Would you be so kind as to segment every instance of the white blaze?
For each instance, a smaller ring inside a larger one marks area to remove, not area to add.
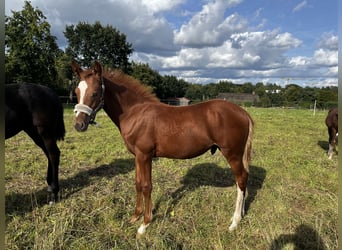
[[[81,81],[78,85],[78,87],[80,91],[80,99],[79,104],[84,104],[84,98],[86,91],[86,90],[88,87],[86,81]],[[76,116],[78,116],[80,112],[78,111],[77,110]]]

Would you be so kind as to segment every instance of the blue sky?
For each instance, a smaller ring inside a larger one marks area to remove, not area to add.
[[[305,86],[337,86],[338,38],[337,34],[338,12],[338,1],[304,0],[257,0],[253,1],[233,0],[102,0],[93,1],[89,0],[80,1],[64,0],[54,1],[32,0],[31,4],[43,11],[51,26],[51,33],[57,37],[60,48],[67,46],[63,33],[66,25],[74,24],[85,21],[91,23],[99,20],[103,25],[109,24],[126,34],[135,51],[130,58],[135,61],[146,63],[162,74],[174,75],[193,83],[202,83],[217,82],[221,80],[230,80],[236,83],[253,82],[276,83],[283,86],[289,82]],[[6,15],[11,15],[10,10],[21,11],[25,0],[5,0]]]

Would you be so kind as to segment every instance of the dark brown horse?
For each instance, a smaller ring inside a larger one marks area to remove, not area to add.
[[[328,129],[329,139],[329,144],[328,155],[329,159],[332,159],[333,152],[335,148],[337,136],[338,134],[338,110],[337,108],[334,108],[330,109],[326,118],[325,122]]]
[[[138,231],[138,235],[144,233],[152,218],[152,205],[151,198],[152,184],[151,175],[152,167],[152,157],[162,157],[182,159],[186,159],[198,156],[210,149],[213,154],[218,148],[228,161],[237,184],[237,197],[236,206],[229,229],[234,230],[244,214],[244,206],[251,150],[253,129],[253,121],[247,112],[239,106],[223,100],[213,100],[189,106],[177,107],[167,105],[162,103],[145,87],[133,78],[118,71],[104,71],[99,63],[95,62],[93,68],[84,70],[72,61],[72,69],[80,77],[80,81],[75,91],[79,102],[75,107],[76,116],[75,121],[75,130],[80,131],[86,131],[89,123],[95,119],[96,112],[102,107],[119,129],[128,150],[135,155],[136,175],[136,189],[137,193],[136,208],[131,222],[137,222],[143,211],[143,199],[145,203],[144,220]]]
[[[48,160],[47,182],[48,184],[48,202],[51,203],[55,202],[58,196],[59,189],[58,172],[60,157],[60,151],[56,142],[63,139],[65,134],[65,129],[63,117],[63,108],[61,103],[57,94],[48,87],[36,84],[23,84],[9,84],[5,85],[5,110],[6,114],[5,121],[5,139],[9,138],[15,135],[21,131],[25,131],[32,139],[44,152]]]

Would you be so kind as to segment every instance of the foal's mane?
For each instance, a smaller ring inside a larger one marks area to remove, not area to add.
[[[118,85],[126,87],[126,88],[131,90],[136,93],[136,95],[142,98],[148,99],[150,101],[158,101],[159,103],[159,99],[156,96],[152,91],[152,88],[148,87],[149,86],[144,85],[138,80],[129,75],[125,74],[125,73],[118,69],[114,69],[106,68],[103,73],[103,75],[109,79],[111,81]]]

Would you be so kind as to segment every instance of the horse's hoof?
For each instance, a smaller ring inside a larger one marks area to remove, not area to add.
[[[235,222],[233,222],[229,227],[229,231],[234,231],[237,227],[237,223]]]
[[[148,224],[145,225],[144,223],[142,224],[141,224],[137,232],[137,238],[138,238],[145,234],[146,230],[146,228],[150,225]]]
[[[129,222],[130,224],[134,224],[138,219],[139,221],[140,216],[138,216],[134,215]]]
[[[235,218],[234,215],[231,219],[231,225],[229,227],[229,231],[232,231],[236,229],[238,225],[241,220],[241,216],[240,218]]]
[[[50,205],[54,205],[57,201],[56,197],[58,197],[58,195],[53,193],[51,193],[49,192],[47,196],[47,203]]]

